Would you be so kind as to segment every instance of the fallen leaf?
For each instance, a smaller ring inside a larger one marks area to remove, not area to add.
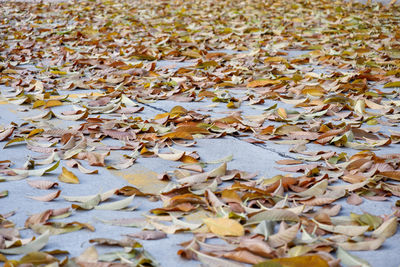
[[[244,229],[242,225],[236,221],[232,219],[224,218],[207,218],[202,221],[207,225],[211,232],[217,235],[224,236],[243,236],[244,234]]]
[[[116,201],[98,206],[96,206],[93,208],[100,210],[120,210],[125,208],[129,206],[133,200],[134,196],[135,195],[131,196],[119,201]]]
[[[299,223],[292,226],[287,229],[282,230],[275,234],[270,236],[268,239],[268,243],[270,246],[275,248],[278,247],[282,246],[290,242],[296,237],[300,225]]]
[[[287,258],[281,258],[269,260],[266,261],[255,265],[252,267],[267,267],[271,266],[282,267],[302,267],[306,266],[321,267],[328,267],[329,265],[327,261],[326,261],[321,257],[317,255],[305,255],[307,256],[302,256]]]
[[[58,186],[58,184],[59,183],[45,180],[34,180],[32,181],[27,181],[28,184],[33,187],[39,189],[43,189],[45,190],[53,188]]]
[[[32,252],[38,251],[44,247],[47,243],[49,239],[50,234],[48,231],[42,234],[34,240],[25,245],[23,245],[19,247],[4,249],[0,249],[0,253],[9,254],[26,254]]]
[[[68,170],[64,167],[62,168],[62,172],[58,177],[58,178],[61,182],[75,184],[79,184],[79,180],[77,176]]]
[[[140,231],[140,232],[132,234],[128,234],[129,237],[138,238],[138,239],[147,240],[156,240],[166,238],[167,236],[164,232],[158,231]]]
[[[59,191],[56,191],[46,195],[40,196],[29,197],[29,198],[40,201],[47,202],[51,201],[55,199],[60,196],[61,190],[57,190]]]

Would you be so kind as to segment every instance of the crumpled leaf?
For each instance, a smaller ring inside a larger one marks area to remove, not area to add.
[[[304,197],[320,196],[321,195],[326,191],[328,184],[328,182],[325,178],[308,189],[302,192],[298,193],[296,193],[297,196]]]
[[[298,223],[294,225],[288,228],[289,229],[282,230],[275,234],[270,236],[268,239],[268,244],[272,247],[276,248],[286,244],[290,242],[296,237],[300,224]]]

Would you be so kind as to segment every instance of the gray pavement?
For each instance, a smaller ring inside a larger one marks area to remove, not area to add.
[[[57,181],[57,176],[62,172],[60,168],[42,177],[30,177],[18,181],[0,182],[0,191],[9,190],[9,196],[0,200],[0,215],[12,211],[17,212],[10,219],[22,229],[28,216],[49,209],[68,207],[71,203],[63,200],[62,196],[69,196],[92,195],[128,185],[131,183],[146,190],[157,190],[167,184],[154,179],[156,174],[161,174],[175,169],[181,162],[166,161],[159,158],[139,158],[133,166],[125,170],[117,171],[111,171],[104,168],[83,165],[90,169],[96,168],[100,174],[92,175],[79,173],[80,185],[60,183],[59,187],[62,191],[61,197],[51,202],[44,202],[34,201],[27,197],[41,195],[45,192],[28,186],[27,181],[43,179]],[[187,151],[196,151],[204,162],[218,161],[233,154],[233,160],[228,163],[228,168],[259,173],[257,178],[270,177],[283,173],[276,168],[275,161],[287,158],[298,158],[298,154],[289,152],[290,145],[277,144],[272,141],[267,141],[262,144],[252,144],[244,141],[245,137],[226,136],[218,139],[196,139],[196,145],[190,148],[174,147]],[[133,211],[104,211],[100,210],[80,211],[74,211],[71,216],[59,221],[76,221],[90,223],[96,228],[95,232],[83,230],[51,237],[45,250],[61,249],[68,250],[71,257],[77,256],[90,246],[89,239],[103,237],[118,239],[126,234],[140,232],[139,228],[122,227],[105,224],[100,220],[111,220],[117,218],[135,218],[147,213],[150,209],[160,207],[160,202],[152,202],[140,197],[136,197],[131,206],[137,208]],[[199,266],[199,262],[182,260],[176,253],[180,248],[179,243],[190,240],[192,233],[178,233],[156,241],[140,241],[162,266],[170,267],[177,266]],[[203,100],[199,102],[181,102],[166,100],[161,100],[156,102],[144,104],[137,103],[145,109],[136,115],[144,119],[152,119],[156,115],[168,111],[176,105],[181,105],[189,110],[194,110],[200,113],[209,114],[214,118],[224,117],[232,111],[223,102],[217,105],[209,100]],[[373,266],[398,267],[400,262],[399,246],[400,242],[400,235],[399,230],[396,235],[388,239],[381,248],[375,251],[357,252],[352,253],[365,259]],[[374,201],[366,200],[359,206],[348,205],[344,200],[336,202],[343,205],[340,215],[347,215],[351,212],[361,213],[365,211],[377,215],[392,214],[391,208],[399,198],[393,196],[386,201]],[[0,107],[0,125],[5,126],[13,122],[20,125],[30,117],[39,114],[41,110],[21,111],[21,106],[3,103]],[[16,144],[1,150],[0,160],[9,160],[15,163],[14,168],[21,167],[30,157],[35,158],[43,155],[27,149],[25,145]],[[258,115],[276,102],[268,99],[263,105],[251,106],[244,104],[234,112],[240,111],[244,117],[254,115]],[[321,147],[315,144],[307,144],[308,151],[319,150],[345,152],[349,155],[359,152],[353,149],[330,146]],[[57,119],[53,119],[47,122],[47,127],[67,128],[72,125],[76,125],[80,122],[68,122]],[[377,150],[376,154],[399,153],[399,145],[395,144]],[[168,66],[191,66],[191,62],[178,63],[170,61],[158,62],[160,68]],[[114,151],[106,161],[111,162],[120,160],[123,153]],[[247,90],[231,90],[231,94],[241,96],[245,94]],[[398,126],[381,128],[385,134],[389,134],[389,130],[399,130]],[[289,54],[290,58],[300,57],[303,51],[294,51]],[[21,233],[27,237],[33,235],[30,230],[24,229]],[[153,181],[141,183],[140,179],[143,175]],[[291,105],[280,102],[280,106],[295,110]],[[110,247],[101,247],[98,251],[103,252],[109,251]],[[9,87],[1,85],[0,90],[4,94]],[[70,107],[64,106],[53,109],[58,112]],[[218,164],[208,164],[207,170],[215,168]],[[123,197],[113,196],[111,200],[119,200]],[[322,68],[321,72],[326,73],[330,71]],[[4,146],[7,141],[2,141],[0,146]],[[117,117],[121,114],[110,114]],[[386,3],[390,1],[378,1]]]

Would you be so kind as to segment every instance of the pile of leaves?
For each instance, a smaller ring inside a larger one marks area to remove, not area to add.
[[[12,181],[24,179],[34,188],[52,191],[44,195],[30,197],[36,201],[51,201],[61,196],[72,205],[63,209],[50,209],[28,217],[24,226],[40,236],[25,239],[9,218],[14,212],[0,215],[0,259],[7,267],[25,264],[60,266],[74,263],[83,266],[157,266],[157,261],[143,249],[137,239],[156,240],[181,232],[193,232],[193,239],[181,244],[182,249],[177,252],[183,259],[198,260],[209,266],[241,266],[248,263],[257,266],[337,266],[341,264],[366,266],[370,264],[347,251],[376,250],[397,231],[400,204],[393,206],[393,213],[378,216],[368,213],[339,215],[343,206],[335,201],[343,199],[350,205],[359,205],[365,200],[382,201],[400,197],[400,153],[383,154],[374,150],[396,147],[400,139],[400,132],[395,128],[400,121],[400,49],[399,6],[393,1],[387,5],[376,3],[363,4],[340,1],[209,1],[113,1],[91,1],[44,3],[5,2],[0,7],[0,79],[2,104],[13,104],[16,111],[27,114],[23,121],[1,126],[0,139],[5,149],[22,143],[32,154],[24,164],[3,159],[0,163],[1,181],[12,187]],[[96,231],[91,224],[74,221],[65,223],[56,220],[74,215],[73,210],[89,211],[94,209],[131,211],[135,196],[159,202],[160,207],[151,210],[143,217],[102,221],[106,224],[142,228],[141,232],[116,240],[98,238],[90,240],[93,244],[122,247],[122,251],[99,254],[93,246],[74,259],[63,258],[64,250],[42,251],[50,236],[84,229]],[[64,196],[61,190],[51,190],[63,183],[80,184],[79,173],[96,175],[102,167],[117,171],[131,168],[137,160],[153,157],[181,163],[175,170],[159,174],[155,182],[163,188],[155,192],[144,190],[135,184],[88,196]],[[282,158],[275,165],[283,174],[266,178],[247,171],[228,169],[229,157],[213,162],[204,162],[198,153],[189,149],[196,146],[196,139],[233,138],[264,148],[267,153],[278,153]],[[58,181],[28,179],[57,171],[62,168]],[[9,254],[25,254],[19,259],[6,259]],[[116,195],[123,196],[121,200],[110,202],[109,198]],[[6,190],[0,192],[0,198],[9,196]],[[286,148],[287,152],[276,149],[276,145]]]

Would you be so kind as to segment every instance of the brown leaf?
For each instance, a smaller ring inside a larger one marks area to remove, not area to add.
[[[280,160],[276,161],[277,164],[284,165],[293,165],[300,164],[303,162],[299,160],[287,159],[283,159],[285,160]]]
[[[7,139],[7,138],[11,136],[14,131],[15,128],[13,127],[9,128],[8,128],[1,132],[0,135],[0,141],[3,141]]]
[[[245,249],[246,249],[254,253],[263,257],[267,257],[269,258],[273,257],[274,253],[273,249],[264,240],[256,239],[245,238],[240,241],[239,247]]]
[[[346,202],[351,205],[356,205],[356,206],[361,204],[363,201],[363,199],[358,195],[359,194],[353,193],[347,198]]]
[[[383,176],[387,177],[394,180],[400,181],[400,171],[387,171],[383,172],[378,173]]]
[[[247,84],[247,87],[252,88],[267,86],[277,84],[282,82],[278,80],[265,79],[261,79],[263,80],[255,80]]]
[[[357,242],[344,242],[338,243],[336,244],[346,250],[359,251],[366,251],[375,250],[381,247],[381,246],[385,240],[385,238],[384,237],[380,237],[376,239],[371,239],[363,241]]]
[[[27,181],[28,184],[33,187],[39,189],[48,189],[59,186],[58,185],[58,184],[59,183],[45,180],[35,180],[33,181]]]
[[[239,250],[224,253],[223,256],[223,257],[228,258],[233,260],[250,264],[255,264],[263,262],[266,259],[264,258],[254,254],[249,251],[241,249]]]
[[[121,240],[117,240],[106,238],[100,238],[90,239],[89,242],[91,243],[95,243],[101,245],[115,246],[126,247],[132,247],[132,248],[136,247],[139,243],[133,239],[125,237]]]
[[[88,160],[89,164],[89,165],[94,166],[99,166],[104,167],[105,165],[105,161],[104,163],[105,158],[109,155],[109,152],[107,153],[106,153],[86,152],[86,160]]]
[[[282,246],[290,242],[296,237],[300,224],[298,223],[292,226],[287,229],[281,230],[276,234],[273,235],[268,238],[268,244],[274,248]]]
[[[166,238],[167,236],[168,235],[161,231],[140,231],[140,232],[132,234],[128,234],[129,237],[138,238],[138,239],[147,240],[156,240]]]
[[[53,210],[46,210],[44,212],[32,215],[25,221],[25,227],[29,227],[32,225],[39,224],[43,224],[49,220],[53,213]]]
[[[53,192],[51,193],[43,196],[29,197],[32,199],[45,202],[51,201],[55,199],[60,195],[61,191],[62,190],[57,190],[59,191]]]

